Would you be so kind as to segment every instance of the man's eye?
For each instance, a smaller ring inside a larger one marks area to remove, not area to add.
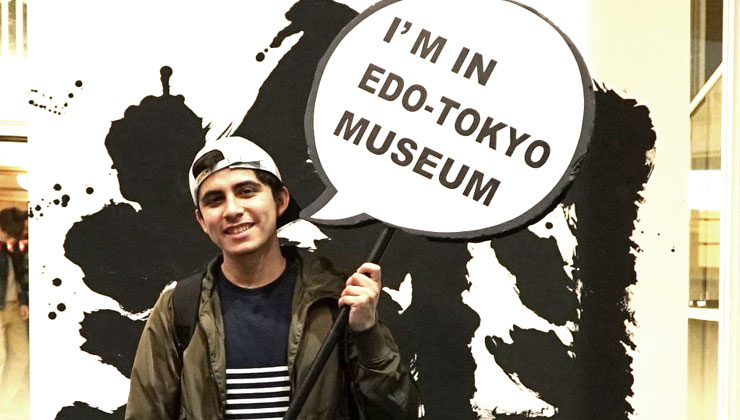
[[[239,194],[242,195],[249,195],[255,192],[253,188],[249,187],[244,187],[239,190]]]
[[[216,197],[213,196],[209,197],[204,197],[202,201],[203,205],[206,206],[213,206],[218,205],[221,201],[219,197]]]

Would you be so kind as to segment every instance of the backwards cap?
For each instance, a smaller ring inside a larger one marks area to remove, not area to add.
[[[272,174],[282,181],[280,173],[275,163],[268,153],[254,143],[242,137],[232,136],[206,142],[205,146],[196,154],[188,175],[191,194],[194,204],[197,205],[199,187],[208,176],[224,168],[235,168],[261,170]]]

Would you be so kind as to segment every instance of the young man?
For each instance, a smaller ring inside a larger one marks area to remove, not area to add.
[[[417,390],[387,329],[378,323],[376,308],[380,291],[381,267],[366,262],[347,278],[334,271],[329,263],[308,252],[279,245],[276,231],[278,218],[287,210],[290,196],[271,157],[254,143],[240,137],[230,137],[210,142],[196,155],[189,175],[196,219],[204,231],[223,253],[209,265],[201,282],[200,301],[195,330],[181,361],[176,346],[172,289],[163,292],[150,315],[142,335],[131,375],[131,387],[126,414],[126,419],[281,419],[288,407],[291,395],[302,382],[332,324],[339,306],[351,306],[348,330],[344,340],[333,352],[301,412],[299,419],[417,419]]]

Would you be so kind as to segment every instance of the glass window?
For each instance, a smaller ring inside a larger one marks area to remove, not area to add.
[[[720,211],[723,199],[721,166],[722,116],[723,4],[723,0],[691,0],[691,61],[690,100],[692,109],[690,117],[691,164],[688,179],[688,204],[690,209],[688,343],[688,385],[687,418],[694,420],[717,420],[717,414],[719,377],[718,372],[720,279]]]
[[[721,152],[721,96],[722,82],[720,78],[709,91],[691,115],[691,168],[688,181],[688,199],[691,212],[689,250],[689,307],[713,313],[703,315],[706,319],[688,319],[688,418],[694,420],[717,420],[718,346],[718,313],[720,287],[719,283],[720,209],[722,201],[720,162]]]
[[[722,62],[722,32],[723,0],[692,0],[691,11],[691,75],[690,98],[694,97]]]
[[[718,343],[718,322],[688,319],[688,326],[688,404],[687,419],[696,420],[709,420],[717,418],[717,395],[718,361],[717,351]]]
[[[691,170],[720,170],[721,142],[721,121],[722,99],[722,82],[720,78],[709,91],[704,99],[699,104],[691,115]]]
[[[690,274],[689,305],[696,307],[718,308],[719,298],[719,250],[721,191],[722,182],[720,169],[721,147],[721,109],[722,81],[720,78],[708,92],[704,100],[700,102],[691,116],[691,170],[689,174],[689,205],[691,209],[690,232]]]

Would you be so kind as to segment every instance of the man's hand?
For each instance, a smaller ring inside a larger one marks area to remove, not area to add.
[[[350,328],[353,332],[361,332],[369,329],[375,325],[377,321],[376,316],[376,310],[381,288],[381,267],[372,263],[363,263],[354,274],[350,276],[339,300],[339,306],[350,306],[349,324]]]
[[[21,317],[24,321],[29,319],[29,306],[27,305],[20,305],[20,307]]]

